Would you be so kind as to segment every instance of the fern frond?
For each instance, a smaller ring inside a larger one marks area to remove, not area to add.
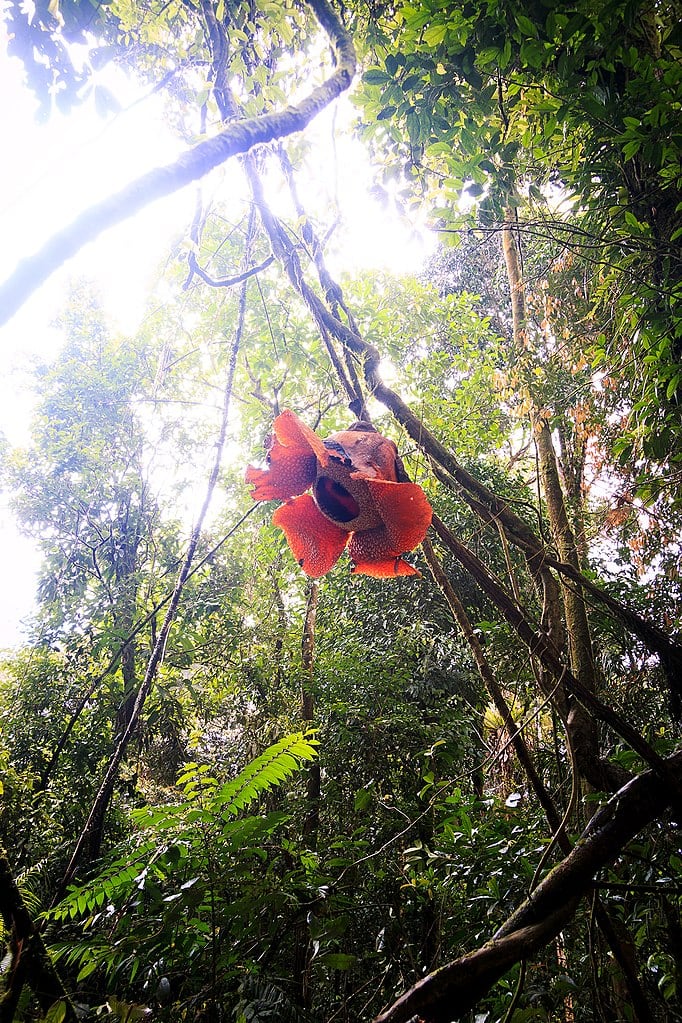
[[[214,807],[224,817],[235,816],[262,793],[268,791],[300,770],[304,762],[313,760],[317,754],[316,747],[318,743],[306,733],[294,733],[279,741],[254,760],[234,779],[222,786],[211,799]]]
[[[283,821],[282,815],[258,815],[235,820],[239,813],[260,795],[289,778],[317,755],[317,742],[310,733],[298,732],[283,738],[250,763],[237,777],[216,790],[215,781],[198,765],[185,765],[181,778],[187,797],[185,802],[134,811],[133,818],[140,831],[130,837],[124,846],[122,855],[111,859],[94,878],[81,886],[71,886],[62,902],[49,912],[49,917],[58,921],[91,917],[95,920],[109,905],[118,907],[133,894],[143,889],[148,875],[161,883],[175,871],[178,862],[188,855],[195,843],[202,840],[198,823],[215,824],[216,820],[230,821],[224,826],[223,839],[229,830],[229,840],[237,847],[266,835]],[[199,805],[196,798],[197,788],[207,784],[205,803]],[[162,842],[160,833],[167,837]]]

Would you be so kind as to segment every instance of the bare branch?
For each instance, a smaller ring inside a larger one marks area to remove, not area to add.
[[[222,278],[214,279],[200,266],[193,253],[190,256],[190,267],[192,272],[198,276],[204,282],[214,288],[223,288],[230,287],[243,282],[249,278],[261,272],[271,265],[275,258],[272,254],[260,263],[237,275],[227,278]]]

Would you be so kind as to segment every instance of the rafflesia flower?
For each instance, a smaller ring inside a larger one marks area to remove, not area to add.
[[[281,500],[285,502],[274,512],[272,522],[283,530],[292,553],[305,573],[317,578],[331,569],[346,548],[354,564],[353,572],[378,577],[420,574],[401,556],[421,544],[431,521],[432,510],[421,488],[416,484],[398,480],[404,473],[395,444],[366,423],[356,422],[350,429],[333,434],[324,441],[292,412],[284,411],[274,421],[266,469],[249,466],[246,472],[246,482],[253,484],[252,497],[256,500]]]

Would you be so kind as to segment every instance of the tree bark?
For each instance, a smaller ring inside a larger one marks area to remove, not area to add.
[[[563,685],[567,692],[581,701],[596,718],[608,725],[630,745],[659,776],[676,806],[682,807],[682,787],[678,778],[669,772],[665,759],[658,755],[644,738],[612,709],[597,698],[593,692],[585,688],[562,661],[558,653],[541,632],[534,629],[523,611],[484,565],[434,513],[433,527],[441,539],[491,600],[531,653],[539,658],[558,684]],[[584,765],[589,771],[588,780],[596,789],[611,791],[623,784],[628,775],[621,767],[604,760],[598,760]]]
[[[561,828],[561,819],[556,807],[536,768],[522,733],[518,728],[482,646],[464,608],[441,565],[428,537],[421,543],[424,554],[434,579],[444,596],[453,616],[469,646],[480,676],[504,724],[518,759],[540,804],[544,811],[553,834],[557,834]]]
[[[538,455],[539,470],[551,532],[561,561],[569,564],[579,574],[580,566],[575,538],[568,517],[549,424],[545,416],[534,407],[531,414]],[[596,692],[593,652],[583,593],[570,586],[563,585],[562,596],[572,671],[586,689]],[[502,232],[502,245],[512,303],[513,341],[520,359],[523,355],[527,328],[525,294],[520,254],[513,228],[516,214],[508,209],[505,228]],[[567,733],[575,764],[585,778],[584,765],[598,760],[598,734],[595,720],[580,704],[574,701],[566,719]]]
[[[67,1023],[77,1023],[77,1016],[72,1003],[53,965],[41,936],[25,904],[12,873],[5,851],[0,846],[0,912],[5,928],[9,932],[12,961],[7,976],[5,992],[0,999],[0,1023],[12,1023],[21,993],[25,983],[31,988],[44,1014],[56,1003],[61,1002],[64,1008],[63,1020]]]
[[[512,914],[486,945],[442,967],[420,981],[375,1019],[374,1023],[406,1023],[416,1017],[426,1023],[450,1023],[468,1013],[512,965],[535,954],[540,948],[549,943],[572,918],[581,898],[590,892],[597,872],[614,861],[629,841],[646,825],[663,815],[670,804],[670,790],[666,791],[653,772],[645,772],[634,779],[618,792],[595,814],[575,847],[543,880],[528,899]],[[680,785],[682,781],[682,753],[667,761],[667,768]]]
[[[430,569],[449,606],[454,617],[469,645],[480,675],[504,723],[519,761],[543,810],[552,833],[552,843],[556,842],[564,855],[568,855],[573,847],[550,793],[545,786],[536,768],[526,743],[514,720],[482,647],[467,615],[439,561],[428,536],[423,542],[422,548]],[[621,941],[600,899],[595,897],[595,917],[608,945],[620,967],[637,1023],[652,1023],[652,1015],[638,977],[630,959],[624,951]]]

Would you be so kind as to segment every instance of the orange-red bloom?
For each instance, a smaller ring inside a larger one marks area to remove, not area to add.
[[[247,467],[246,480],[253,485],[252,496],[255,500],[281,500],[285,502],[273,514],[273,523],[282,529],[292,552],[305,573],[315,578],[329,572],[347,546],[355,572],[377,577],[420,574],[401,557],[421,543],[431,522],[432,510],[421,488],[416,484],[398,481],[400,462],[395,444],[364,423],[356,423],[348,430],[335,433],[323,441],[292,412],[284,411],[274,421],[267,469]]]

